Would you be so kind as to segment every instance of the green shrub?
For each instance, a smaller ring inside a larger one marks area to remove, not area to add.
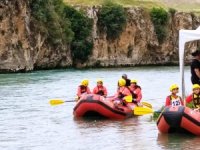
[[[64,4],[62,0],[32,0],[30,2],[31,14],[33,18],[33,23],[35,30],[39,32],[44,36],[47,38],[48,43],[54,45],[52,46],[57,46],[63,44],[70,44],[71,46],[71,50],[72,56],[74,61],[80,60],[82,62],[86,61],[91,53],[93,46],[93,45],[92,41],[87,38],[91,35],[92,29],[92,20],[87,17],[83,12],[80,12],[73,8]]]
[[[71,42],[73,38],[73,33],[70,26],[70,21],[66,18],[64,18],[63,13],[64,6],[65,6],[62,0],[33,0],[35,1],[31,1],[30,6],[31,10],[31,14],[33,18],[33,23],[36,31],[40,32],[41,34],[47,38],[48,43],[54,45],[52,46],[57,46],[60,44],[66,44]]]
[[[124,8],[120,5],[109,2],[103,4],[98,15],[98,24],[101,30],[102,30],[106,31],[108,39],[114,39],[118,37],[120,37],[119,36],[123,30],[123,28],[126,24],[126,19],[127,17]]]
[[[168,21],[169,19],[168,14],[166,10],[162,8],[152,8],[150,13],[152,22],[153,22],[155,29],[155,30],[159,43],[162,43],[166,37],[167,36],[166,27],[167,23],[168,25]]]
[[[74,61],[78,60],[82,62],[82,63],[86,61],[91,53],[92,52],[93,44],[92,40],[88,38],[91,34],[92,30],[92,26],[93,24],[92,19],[88,18],[83,12],[80,12],[73,8],[69,6],[66,6],[64,10],[65,17],[69,19],[71,22],[71,27],[74,33],[74,39],[72,42],[72,46],[71,50],[72,54],[72,57]]]
[[[71,48],[72,48],[72,57],[74,60],[74,61],[78,60],[82,63],[86,61],[88,58],[88,57],[91,53],[91,51],[93,47],[93,43],[89,41],[85,40],[76,40],[78,41],[73,41]]]
[[[71,27],[73,31],[76,34],[74,35],[76,40],[78,39],[81,40],[85,40],[85,38],[86,38],[91,34],[92,30],[92,26],[93,24],[92,19],[88,18],[84,13],[85,12],[80,12],[73,8],[74,7],[66,6],[64,10],[65,16],[67,18],[71,21]]]

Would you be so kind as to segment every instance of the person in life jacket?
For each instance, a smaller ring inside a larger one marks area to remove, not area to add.
[[[78,100],[80,98],[82,94],[91,94],[90,88],[88,87],[89,83],[89,80],[88,79],[84,79],[83,81],[82,79],[80,86],[79,84],[77,92]]]
[[[115,98],[115,103],[113,104],[117,105],[122,104],[126,105],[126,103],[132,102],[132,95],[129,89],[128,88],[127,86],[126,88],[126,81],[122,78],[118,80],[118,87],[116,95],[115,93],[115,97],[114,100]]]
[[[174,84],[173,83],[170,87],[171,95],[167,96],[165,104],[165,106],[179,106],[183,105],[183,102],[180,96],[177,95],[179,89],[178,85]]]
[[[93,89],[93,93],[96,94],[106,97],[107,95],[107,90],[105,86],[103,86],[103,80],[99,79],[97,81],[97,86]]]
[[[137,80],[132,79],[131,82],[131,86],[130,84],[129,88],[132,94],[133,100],[133,102],[140,103],[140,102],[142,98],[141,88],[138,84],[137,86]]]
[[[193,93],[189,95],[186,99],[187,106],[190,102],[192,105],[191,107],[197,110],[198,109],[199,111],[200,107],[200,86],[197,84],[193,84],[192,88],[193,92]]]

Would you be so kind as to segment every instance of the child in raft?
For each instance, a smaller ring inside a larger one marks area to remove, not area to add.
[[[107,96],[107,90],[105,86],[103,86],[103,80],[99,79],[97,81],[97,85],[93,90],[93,94],[97,94],[102,96],[105,97]]]
[[[186,103],[189,105],[187,106],[191,105],[193,106],[189,106],[195,109],[193,110],[199,111],[200,109],[200,86],[198,84],[194,84],[192,87],[193,93],[192,91],[192,95],[191,93],[186,99]]]
[[[89,83],[89,80],[88,79],[84,79],[80,82],[82,83],[78,86],[77,92],[77,96],[76,100],[79,100],[82,94],[91,94],[90,88],[88,87]]]
[[[179,89],[178,85],[174,84],[173,83],[170,87],[170,92],[172,93],[168,96],[167,96],[165,104],[165,106],[182,106],[183,104],[183,102],[180,96],[177,95]]]
[[[133,79],[132,78],[131,83],[129,87],[130,92],[131,90],[132,98],[133,98],[132,102],[138,104],[136,105],[142,106],[142,104],[140,102],[142,98],[142,96],[141,87],[137,84],[137,80]]]
[[[129,89],[128,88],[127,86],[126,88],[126,80],[122,78],[118,80],[118,86],[117,93],[115,95],[114,100],[114,104],[116,107],[120,105],[126,105],[126,103],[131,102],[132,102],[132,95]]]

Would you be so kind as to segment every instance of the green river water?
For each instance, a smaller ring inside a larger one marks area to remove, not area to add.
[[[108,90],[109,95],[113,95],[116,90],[117,81],[123,73],[127,73],[130,78],[137,79],[142,88],[143,96],[143,100],[149,102],[153,105],[155,110],[159,109],[165,102],[165,98],[169,93],[169,86],[174,83],[180,84],[179,67],[134,67],[132,68],[119,68],[78,70],[70,69],[62,70],[40,71],[29,73],[5,74],[0,74],[0,93],[1,97],[0,110],[0,150],[87,150],[135,150],[150,149],[154,150],[165,149],[199,149],[200,138],[195,136],[180,134],[160,134],[156,126],[156,121],[151,119],[151,115],[136,117],[121,121],[107,120],[94,120],[74,119],[73,112],[74,102],[67,103],[57,106],[50,106],[48,103],[50,99],[54,99],[73,100],[75,96],[77,87],[81,80],[84,78],[90,79],[90,85],[91,90],[95,85],[96,78],[102,78]],[[189,66],[185,68],[186,94],[189,94],[191,87]]]

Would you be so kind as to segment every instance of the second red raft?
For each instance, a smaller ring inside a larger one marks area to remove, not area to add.
[[[163,133],[184,132],[191,133],[193,133],[192,134],[200,136],[200,113],[193,110],[187,107],[182,106],[178,106],[176,107],[166,107],[159,117],[157,122],[157,126],[160,132]]]

